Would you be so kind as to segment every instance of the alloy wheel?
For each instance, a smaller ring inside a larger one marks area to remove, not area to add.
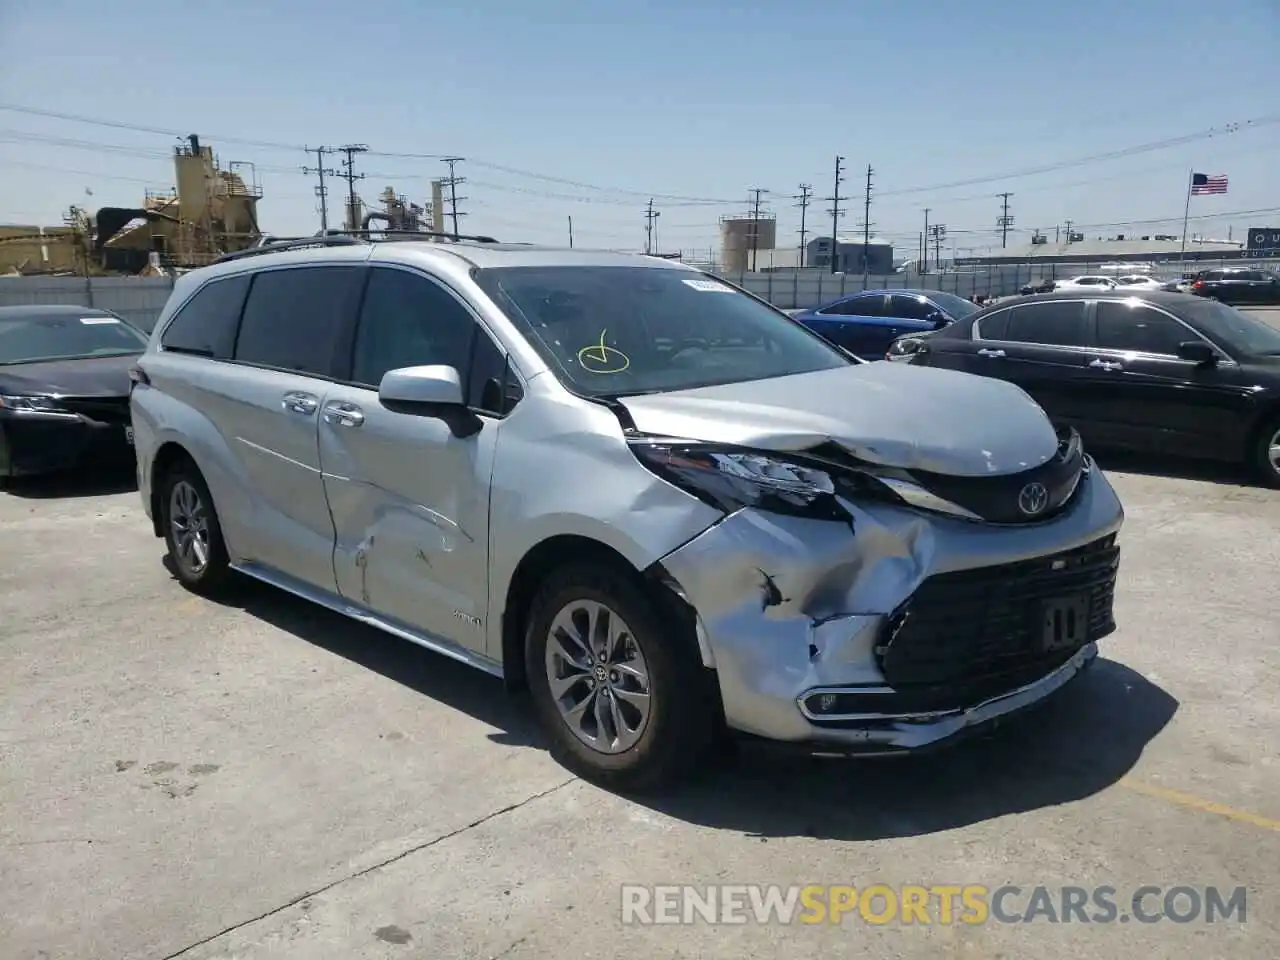
[[[580,741],[598,752],[615,755],[633,747],[643,734],[652,713],[649,666],[628,625],[617,613],[602,603],[583,599],[565,605],[554,618],[547,636],[545,664],[551,695],[562,720]]]
[[[1271,468],[1276,474],[1280,475],[1280,429],[1277,429],[1268,442],[1266,453],[1267,459]]]
[[[192,483],[184,479],[174,484],[170,494],[169,511],[169,522],[177,560],[189,574],[198,576],[207,568],[210,557],[210,539],[208,511],[199,492]]]

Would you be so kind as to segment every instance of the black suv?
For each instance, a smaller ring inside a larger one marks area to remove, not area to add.
[[[1227,303],[1280,304],[1280,277],[1264,271],[1238,268],[1225,268],[1202,271],[1197,274],[1191,288],[1192,294],[1213,298]]]

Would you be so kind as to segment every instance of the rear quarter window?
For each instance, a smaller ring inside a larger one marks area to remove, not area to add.
[[[216,359],[230,359],[233,353],[239,321],[251,277],[247,274],[213,280],[201,287],[167,325],[160,339],[162,349],[210,356]]]

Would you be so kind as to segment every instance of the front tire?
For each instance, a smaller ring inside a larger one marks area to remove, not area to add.
[[[1280,488],[1280,417],[1274,417],[1265,423],[1257,436],[1251,458],[1253,466],[1263,483],[1270,487]]]
[[[677,780],[692,768],[711,742],[716,728],[713,695],[697,653],[697,641],[684,626],[668,622],[633,574],[608,565],[582,563],[564,567],[545,579],[532,602],[525,644],[527,674],[534,709],[552,741],[552,752],[561,763],[587,779],[612,789],[653,790]]]
[[[213,501],[203,477],[193,463],[187,461],[171,467],[160,480],[159,499],[162,526],[173,573],[183,586],[195,593],[206,596],[213,596],[225,587],[231,575],[228,556]]]

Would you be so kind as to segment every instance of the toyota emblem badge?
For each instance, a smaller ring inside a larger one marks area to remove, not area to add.
[[[1031,516],[1037,515],[1044,511],[1049,501],[1048,491],[1044,484],[1037,482],[1033,482],[1023,487],[1018,496],[1018,507],[1024,515]]]

